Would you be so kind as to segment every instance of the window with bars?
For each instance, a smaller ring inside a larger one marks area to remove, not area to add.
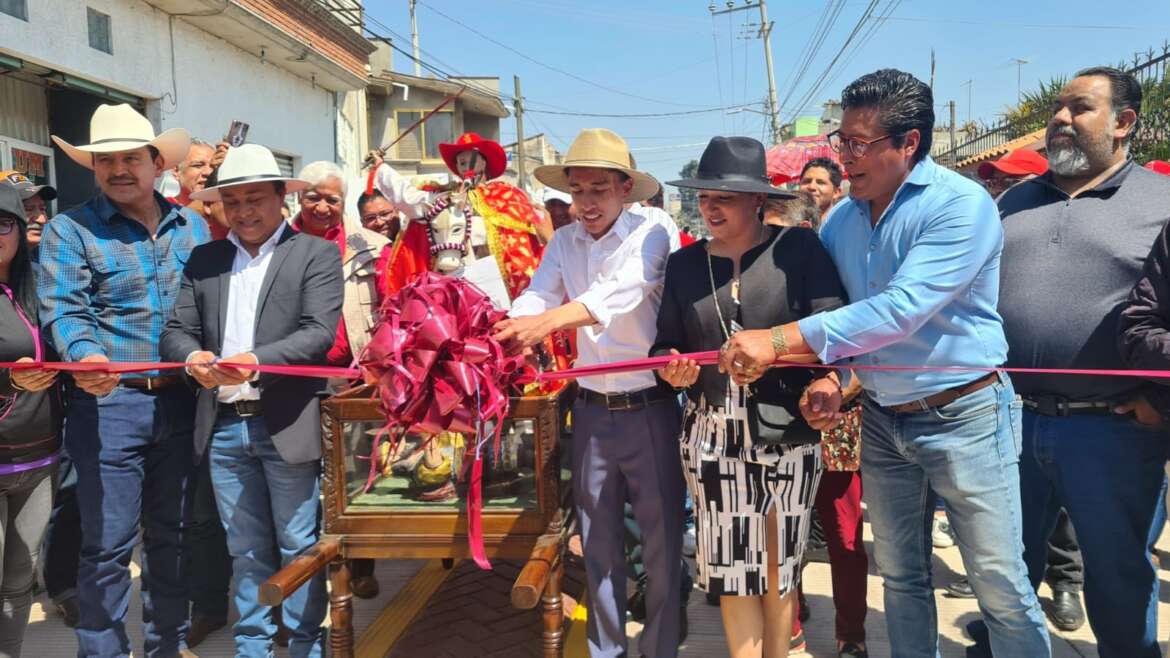
[[[87,7],[88,38],[90,47],[112,55],[112,45],[111,22],[110,16],[96,10],[91,7]]]
[[[440,111],[431,116],[424,124],[397,143],[397,158],[404,160],[436,160],[441,158],[438,148],[439,143],[449,143],[454,141],[454,132],[453,111]],[[399,136],[422,118],[425,112],[419,111],[395,111],[397,129]]]

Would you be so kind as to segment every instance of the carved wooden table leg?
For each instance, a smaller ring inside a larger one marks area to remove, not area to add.
[[[550,574],[542,596],[542,615],[543,623],[542,644],[544,658],[558,658],[562,657],[564,632],[563,601],[561,591],[562,578],[564,573],[563,560],[558,558],[554,572]]]
[[[353,658],[354,652],[354,634],[352,624],[352,596],[350,588],[350,569],[348,560],[338,559],[330,564],[331,593],[330,597],[331,621],[330,642],[333,658]]]

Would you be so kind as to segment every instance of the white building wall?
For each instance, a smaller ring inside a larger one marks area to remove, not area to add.
[[[249,140],[295,158],[296,166],[317,159],[334,160],[336,155],[335,120],[337,115],[333,94],[203,31],[137,0],[37,0],[30,2],[28,23],[0,13],[0,51],[17,57],[148,99],[148,114],[160,130],[182,127],[203,140],[216,141],[222,137],[233,119],[250,123]],[[86,5],[111,16],[113,55],[88,47]]]

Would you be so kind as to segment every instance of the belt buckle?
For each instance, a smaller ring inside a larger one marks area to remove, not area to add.
[[[243,411],[243,407],[241,406],[241,402],[248,402],[246,401],[237,401],[234,405],[237,416],[244,418],[248,418],[257,415],[255,412],[249,411]]]
[[[607,411],[622,411],[632,409],[630,393],[624,393],[611,395],[607,393],[605,395]]]

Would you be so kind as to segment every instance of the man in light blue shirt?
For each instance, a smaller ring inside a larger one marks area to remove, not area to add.
[[[858,78],[843,91],[843,124],[829,139],[851,179],[850,197],[832,209],[821,236],[836,264],[852,304],[771,330],[739,332],[724,348],[721,365],[739,379],[754,379],[759,367],[784,354],[815,354],[825,363],[926,368],[922,370],[857,371],[865,392],[862,435],[864,492],[873,529],[876,562],[884,583],[887,627],[895,656],[938,656],[936,611],[930,571],[930,528],[937,495],[945,501],[966,569],[988,625],[995,656],[1049,656],[1049,641],[1042,614],[1023,561],[1018,464],[1021,410],[1007,374],[978,370],[1002,366],[1008,351],[997,307],[1003,234],[996,205],[977,184],[935,164],[928,156],[934,121],[931,89],[908,73],[887,69]],[[825,429],[837,422],[840,393],[820,390],[805,394],[801,407],[812,426]]]

